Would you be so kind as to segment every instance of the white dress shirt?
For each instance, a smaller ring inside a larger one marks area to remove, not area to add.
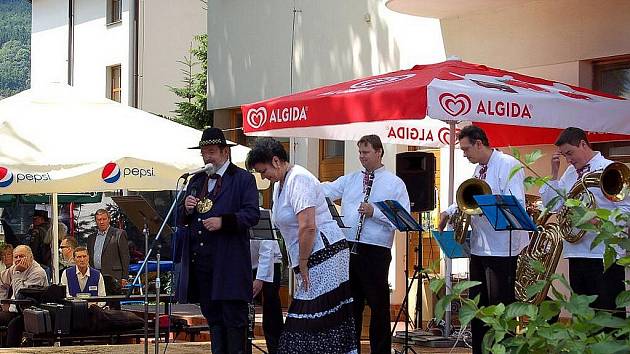
[[[88,279],[90,275],[90,267],[88,266],[85,274],[81,273],[78,267],[75,268],[78,281],[79,285],[80,293],[89,293],[90,289],[85,289]],[[67,271],[71,271],[72,268],[68,268],[62,272],[60,279],[60,284],[66,286],[66,296],[71,297],[69,290],[67,275]],[[99,277],[98,286],[97,285],[98,296],[101,297],[106,296],[106,291],[102,272]],[[104,302],[99,302],[98,305],[102,307],[107,303]]]
[[[262,240],[250,239],[250,248],[252,269],[256,269],[256,280],[260,280],[266,282],[273,282],[274,278],[274,265],[277,263],[282,263],[282,256],[279,245],[277,240]]]
[[[484,215],[473,215],[471,219],[472,232],[471,233],[471,253],[480,256],[516,256],[529,244],[529,236],[527,231],[512,231],[511,250],[510,249],[510,231],[495,231],[493,227]],[[515,158],[498,150],[493,150],[487,165],[487,170],[485,180],[491,188],[493,195],[513,195],[524,207],[525,201],[524,180],[525,176],[522,168],[510,179],[510,173],[515,166],[521,165]],[[453,203],[446,211],[449,215],[453,215],[457,209],[457,204]],[[474,176],[479,179],[482,166],[480,163],[475,170]]]
[[[231,161],[227,160],[216,172],[216,174],[220,175],[222,178],[226,171]],[[217,179],[210,178],[209,180],[208,178],[208,192],[211,192],[214,188],[216,184]]]
[[[376,201],[393,200],[398,201],[409,213],[410,209],[410,200],[405,184],[399,177],[387,170],[382,166],[374,171],[374,178],[370,195],[368,200],[374,209],[372,217],[365,217],[359,242],[388,248],[392,247],[394,235],[396,229],[375,204]],[[343,230],[348,241],[355,241],[359,217],[358,207],[364,199],[363,184],[364,172],[359,170],[347,175],[341,176],[336,181],[322,183],[325,195],[333,200],[342,199],[341,215],[344,225],[348,227]]]
[[[311,254],[326,247],[319,233],[323,233],[330,244],[342,240],[344,236],[337,223],[332,217],[319,181],[307,170],[301,166],[295,164],[286,174],[283,189],[279,189],[279,182],[275,182],[273,197],[272,221],[280,231],[285,242],[292,268],[299,266],[299,242],[297,214],[307,208],[315,207],[315,219],[316,233]]]
[[[603,258],[605,246],[602,242],[591,251],[590,246],[597,234],[593,232],[587,232],[580,241],[573,243],[564,241],[563,254],[565,258]],[[598,208],[609,209],[619,208],[626,213],[630,213],[630,197],[620,202],[614,202],[607,199],[598,187],[593,187],[588,189],[593,195]],[[550,180],[549,183],[552,187],[562,192],[567,193],[578,180],[578,173],[573,165],[569,165],[559,180]],[[605,158],[598,152],[587,162],[590,167],[587,173],[595,171],[602,170],[614,161]],[[545,206],[558,194],[550,187],[544,184],[540,189],[541,198]],[[563,207],[563,200],[558,200],[552,211],[557,211]],[[620,254],[620,248],[616,249]]]

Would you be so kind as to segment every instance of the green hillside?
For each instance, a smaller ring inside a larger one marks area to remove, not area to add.
[[[0,0],[0,98],[7,97],[30,87],[30,49],[31,27],[31,3],[25,0]]]

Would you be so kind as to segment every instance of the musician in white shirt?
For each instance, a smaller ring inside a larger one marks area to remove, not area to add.
[[[605,247],[603,242],[591,250],[591,244],[597,234],[591,232],[587,232],[576,244],[564,241],[563,256],[569,260],[569,282],[574,292],[583,295],[598,295],[597,299],[591,305],[592,307],[611,310],[616,309],[615,299],[618,294],[625,290],[624,280],[625,276],[624,268],[618,264],[614,264],[604,273],[603,257]],[[558,149],[553,155],[551,162],[552,177],[549,182],[550,186],[544,185],[540,190],[541,197],[546,206],[558,195],[553,188],[564,193],[568,192],[572,187],[585,173],[601,170],[614,162],[603,157],[600,152],[592,150],[586,134],[581,128],[569,127],[561,133],[555,143]],[[620,202],[613,202],[605,197],[600,188],[593,187],[588,189],[593,195],[598,208],[610,209],[619,208],[626,213],[630,213],[630,197]],[[569,165],[562,175],[558,180],[560,161],[563,155]],[[563,205],[563,201],[559,200],[553,207],[553,211],[558,211]]]
[[[262,295],[263,319],[263,330],[267,347],[267,353],[272,354],[277,353],[280,335],[282,330],[283,321],[280,297],[279,293],[281,274],[282,256],[279,245],[277,240],[266,240],[250,239],[250,248],[252,268],[254,273],[253,290],[253,296],[255,299]]]
[[[514,287],[517,256],[523,248],[527,246],[529,240],[527,231],[512,231],[511,237],[509,231],[496,231],[484,215],[473,215],[471,221],[472,230],[471,238],[470,280],[483,283],[468,290],[470,299],[480,294],[480,306],[494,305],[500,303],[507,305],[515,301]],[[491,148],[486,133],[481,129],[473,124],[462,129],[458,137],[461,149],[467,159],[472,163],[478,163],[473,176],[486,181],[491,188],[492,194],[513,195],[524,207],[525,203],[524,180],[524,171],[521,169],[510,178],[511,169],[521,164],[515,158],[500,151]],[[480,320],[475,319],[471,323],[473,346],[473,353],[482,353],[482,339],[488,329]],[[457,209],[457,205],[453,204],[445,211],[441,213],[439,231],[443,230],[449,219]]]
[[[366,301],[371,311],[371,316],[369,332],[371,353],[391,353],[389,288],[388,277],[395,228],[381,211],[375,206],[375,202],[386,200],[397,200],[408,212],[410,208],[409,196],[404,182],[393,173],[385,169],[382,160],[384,151],[380,138],[375,135],[368,135],[361,138],[357,143],[360,161],[364,169],[340,177],[335,181],[322,184],[325,195],[333,200],[341,199],[343,223],[350,228],[343,230],[349,243],[358,242],[357,254],[350,254],[350,280],[354,302],[354,312],[357,341],[360,340],[364,307]],[[370,173],[374,174],[368,202],[364,202]],[[360,234],[356,233],[361,215],[365,215]]]

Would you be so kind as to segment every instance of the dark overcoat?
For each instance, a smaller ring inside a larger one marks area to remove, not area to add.
[[[258,192],[254,176],[250,173],[231,163],[222,177],[221,190],[214,199],[214,205],[208,212],[201,214],[195,209],[191,215],[187,215],[184,207],[183,198],[178,207],[178,226],[187,228],[188,232],[180,234],[177,241],[181,250],[181,266],[176,295],[180,303],[193,302],[203,302],[223,300],[240,300],[251,302],[252,296],[252,283],[251,262],[249,246],[249,228],[258,223],[260,217]],[[206,174],[197,174],[191,180],[187,188],[186,196],[192,194],[199,196],[207,185]],[[222,226],[219,230],[210,232],[203,225],[201,221],[214,216],[222,216]],[[207,283],[191,285],[189,282],[191,269],[201,269],[209,273],[200,278],[208,279]],[[193,294],[191,289],[200,289]]]

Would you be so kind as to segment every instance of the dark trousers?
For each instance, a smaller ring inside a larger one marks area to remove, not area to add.
[[[470,281],[481,281],[480,285],[473,287],[469,289],[469,298],[472,299],[480,295],[479,306],[495,305],[501,303],[507,305],[515,301],[515,296],[514,292],[517,256],[509,257],[481,256],[471,255],[470,264]],[[483,338],[489,328],[480,320],[473,318],[471,325],[473,353],[482,353],[482,344]]]
[[[206,319],[211,333],[211,349],[213,354],[245,354],[245,350],[247,341],[247,330],[249,306],[248,302],[243,300],[208,300],[212,298],[211,290],[212,278],[212,273],[208,271],[208,265],[197,261],[192,264],[189,274],[189,285],[188,300],[191,302],[199,302],[202,313]]]
[[[625,268],[614,263],[605,273],[604,268],[603,260],[599,258],[569,258],[569,279],[571,287],[575,293],[583,295],[598,295],[597,299],[590,306],[598,309],[617,310],[621,310],[616,308],[615,299],[618,294],[625,290],[624,280],[625,278]],[[619,312],[614,315],[625,318],[625,312]]]
[[[224,300],[222,301],[212,301],[200,304],[201,310],[208,323],[211,334],[211,345],[212,353],[217,354],[244,354],[247,340],[247,328],[248,304],[246,301],[234,300]]]
[[[263,329],[268,353],[273,354],[277,353],[279,342],[279,340],[283,325],[283,320],[281,304],[279,293],[281,274],[281,263],[276,263],[274,266],[274,277],[273,282],[263,282],[263,286],[261,291],[258,295],[255,300],[259,301],[262,296],[263,324]]]
[[[391,354],[390,315],[390,307],[388,275],[391,258],[391,252],[389,248],[365,244],[358,244],[358,254],[350,254],[350,281],[353,300],[353,308],[358,347],[360,352],[360,341],[364,308],[366,303],[370,307],[371,313],[369,332],[371,353]]]
[[[0,311],[0,325],[7,326],[6,336],[6,340],[3,342],[5,347],[16,347],[21,344],[22,336],[24,330],[23,317],[17,313],[6,311]]]

